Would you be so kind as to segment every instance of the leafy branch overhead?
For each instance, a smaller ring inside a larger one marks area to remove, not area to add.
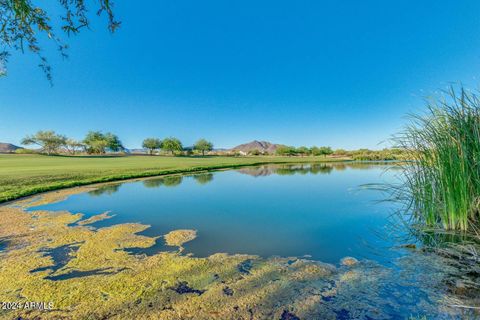
[[[84,28],[89,28],[88,8],[84,0],[57,0],[62,9],[62,14],[58,22],[53,20],[46,10],[32,3],[32,0],[0,0],[0,76],[5,76],[7,73],[7,63],[12,51],[18,51],[22,53],[29,51],[35,54],[39,57],[40,61],[39,65],[45,74],[48,80],[52,80],[51,68],[47,60],[42,51],[39,40],[42,35],[55,43],[62,57],[67,57],[66,51],[68,46],[57,34],[54,29],[54,25],[60,25],[60,29],[68,36],[77,34]],[[112,1],[108,0],[97,0],[96,11],[98,16],[105,12],[108,17],[108,29],[113,32],[120,26],[120,22],[116,20],[112,9],[113,5]]]

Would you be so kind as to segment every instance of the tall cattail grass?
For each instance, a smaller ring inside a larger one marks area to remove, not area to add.
[[[480,226],[480,98],[478,94],[467,90],[462,87],[457,88],[452,87],[435,98],[427,100],[428,112],[423,115],[410,115],[410,122],[401,133],[397,135],[394,139],[398,147],[406,149],[409,153],[412,161],[403,166],[402,185],[396,189],[396,196],[407,201],[408,209],[414,221],[423,226],[436,228],[440,227],[446,230],[470,231]]]

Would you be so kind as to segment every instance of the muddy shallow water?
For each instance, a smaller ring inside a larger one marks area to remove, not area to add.
[[[376,164],[316,164],[312,165],[272,165],[184,176],[170,176],[59,191],[0,206],[0,239],[4,245],[0,250],[0,301],[51,301],[56,307],[52,310],[2,310],[0,314],[3,318],[40,316],[44,318],[167,319],[404,319],[412,317],[416,319],[474,319],[478,316],[471,310],[454,307],[463,303],[453,293],[451,276],[456,271],[443,258],[413,245],[405,230],[391,228],[391,216],[396,208],[390,203],[375,201],[383,198],[379,192],[358,188],[364,183],[393,182],[398,171]]]

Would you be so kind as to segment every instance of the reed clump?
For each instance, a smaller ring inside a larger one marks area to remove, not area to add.
[[[398,147],[408,150],[411,161],[403,166],[402,184],[397,190],[396,196],[407,202],[408,210],[416,223],[427,227],[442,228],[446,230],[471,231],[476,231],[480,224],[480,98],[478,93],[470,91],[461,86],[453,87],[432,99],[427,99],[428,113],[421,115],[410,115],[410,122],[401,133],[397,135],[394,139]]]

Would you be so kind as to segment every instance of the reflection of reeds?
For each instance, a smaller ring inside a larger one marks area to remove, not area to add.
[[[409,211],[416,222],[428,227],[440,227],[447,230],[474,230],[480,221],[479,209],[480,197],[480,100],[476,94],[461,88],[457,90],[452,88],[441,97],[428,102],[428,113],[424,115],[415,115],[411,117],[411,122],[400,135],[395,138],[399,147],[409,150],[413,161],[403,166],[403,184],[395,190],[395,195],[399,199],[407,201]]]

